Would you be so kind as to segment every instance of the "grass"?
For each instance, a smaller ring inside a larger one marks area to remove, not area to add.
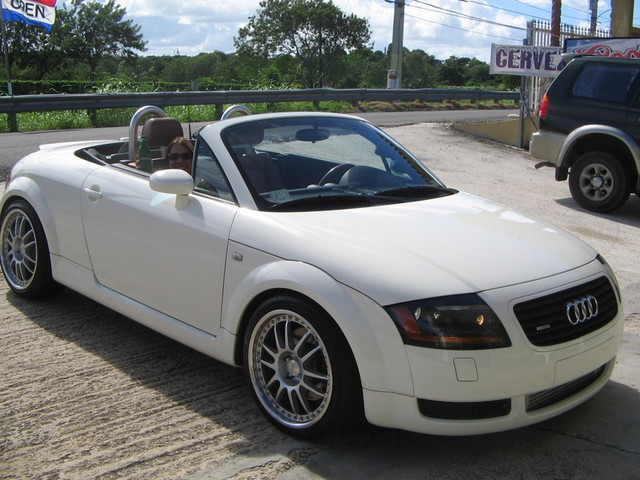
[[[17,122],[19,131],[24,132],[30,131],[119,126],[127,126],[137,108],[121,108],[119,109],[105,109],[96,111],[93,123],[87,110],[77,110],[23,113],[17,115]],[[319,110],[324,111],[348,113],[353,112],[382,111],[407,111],[418,110],[463,109],[516,108],[517,104],[513,102],[495,103],[490,101],[484,102],[446,102],[430,104],[417,101],[409,103],[361,102],[355,107],[347,102],[326,101],[321,103]],[[197,105],[193,106],[170,106],[165,108],[166,115],[176,118],[184,123],[213,121],[219,118],[219,113],[215,105]],[[282,102],[280,103],[262,103],[245,105],[254,113],[278,112],[291,111],[313,111],[318,110],[313,102]],[[10,132],[8,114],[0,114],[0,133]]]
[[[76,110],[22,113],[17,114],[17,122],[19,131],[60,130],[64,129],[121,126],[127,126],[137,108],[120,108],[99,110],[95,112],[94,123],[86,110]],[[216,120],[220,116],[215,105],[196,105],[194,106],[169,106],[164,109],[167,115],[178,119],[183,122],[203,122]],[[294,102],[296,103],[252,104],[245,105],[254,113],[261,113],[283,111],[293,111],[316,110],[311,102]],[[323,102],[322,110],[329,111],[349,111],[349,105],[336,102]],[[8,114],[0,114],[0,133],[10,132]]]

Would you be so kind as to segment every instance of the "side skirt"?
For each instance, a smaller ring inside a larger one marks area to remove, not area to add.
[[[69,288],[151,329],[217,360],[227,364],[236,366],[234,358],[235,335],[221,328],[216,336],[191,326],[172,317],[166,315],[103,286],[96,281],[93,271],[59,256],[51,255],[51,262],[54,279]]]

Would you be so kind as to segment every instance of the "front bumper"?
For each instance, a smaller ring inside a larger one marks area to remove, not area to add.
[[[611,321],[601,328],[574,340],[550,346],[535,346],[529,341],[514,314],[514,305],[541,296],[557,293],[591,281],[603,275],[602,266],[596,261],[582,268],[547,279],[481,293],[483,298],[501,318],[512,342],[510,348],[483,350],[440,350],[409,346],[405,346],[414,390],[413,395],[364,389],[365,410],[368,419],[372,424],[424,433],[446,435],[467,435],[488,433],[516,428],[539,422],[568,411],[596,394],[606,383],[612,372],[623,333],[623,314],[620,299],[616,293],[617,313]]]
[[[614,358],[592,373],[592,376],[585,381],[594,380],[578,392],[542,408],[531,410],[527,407],[534,395],[544,395],[547,391],[515,395],[507,399],[500,399],[489,402],[468,402],[460,407],[460,401],[445,407],[447,412],[496,412],[501,414],[487,418],[460,418],[437,418],[424,415],[426,413],[424,403],[421,399],[385,392],[364,391],[364,401],[368,419],[371,423],[381,426],[428,434],[454,436],[485,434],[523,427],[549,419],[566,412],[586,401],[601,390],[610,378],[615,362]],[[566,386],[571,389],[572,384]]]

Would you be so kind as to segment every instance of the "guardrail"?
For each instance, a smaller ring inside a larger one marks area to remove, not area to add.
[[[401,89],[397,90],[383,89],[301,89],[296,90],[224,91],[121,93],[99,94],[66,94],[9,96],[0,97],[0,113],[9,114],[9,127],[12,132],[17,130],[16,114],[21,113],[60,110],[72,110],[85,109],[91,112],[100,109],[131,107],[138,107],[146,105],[156,105],[160,107],[190,105],[216,105],[221,116],[224,104],[265,103],[311,101],[317,104],[323,101],[343,101],[355,103],[362,101],[413,101],[434,102],[466,100],[475,101],[492,100],[497,101],[518,101],[521,93],[515,92],[469,89]]]

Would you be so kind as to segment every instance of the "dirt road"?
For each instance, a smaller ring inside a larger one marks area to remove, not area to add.
[[[568,461],[561,458],[551,464],[549,459],[559,451],[546,444],[560,440],[559,427],[576,417],[565,416],[557,422],[512,433],[481,437],[486,459],[480,456],[476,439],[447,439],[371,429],[315,443],[295,441],[272,428],[253,405],[241,370],[223,365],[139,325],[69,290],[47,301],[24,301],[9,293],[4,281],[0,281],[0,479],[148,479],[219,478],[252,479],[294,478],[309,461],[329,452],[350,451],[364,445],[382,451],[389,442],[401,443],[414,463],[424,456],[423,447],[443,455],[434,455],[432,468],[443,473],[439,478],[470,478],[449,476],[459,461],[486,467],[486,476],[478,469],[473,478],[497,478],[501,469],[510,470],[517,459],[533,458],[532,447],[550,450],[541,454],[547,463],[522,474],[519,478],[600,478],[601,461],[578,459],[575,465],[591,466],[594,476],[577,477],[561,474]],[[475,163],[483,174],[472,173],[469,156],[456,150],[469,145],[471,140],[436,124],[388,129],[429,164],[448,184],[507,203],[506,187],[511,187],[511,200],[541,216],[558,209],[560,224],[593,240],[620,273],[623,290],[630,291],[640,285],[640,274],[617,248],[637,231],[640,210],[638,201],[622,212],[615,232],[600,226],[616,223],[610,218],[590,216],[585,224],[581,213],[568,206],[566,185],[552,182],[552,174],[535,171],[525,153],[480,142],[472,143]],[[594,451],[606,450],[614,456],[615,466],[609,463],[607,471],[623,475],[625,465],[637,465],[638,452],[621,441],[595,441],[567,434],[562,442],[585,442]],[[515,195],[499,162],[519,171],[522,184]],[[539,189],[532,178],[544,174],[544,196],[533,200],[529,193]],[[419,478],[401,473],[408,464],[386,475],[379,469],[377,478]],[[505,456],[510,461],[500,465],[498,450],[519,447],[523,449]],[[627,325],[627,332],[639,334],[640,315],[635,315]],[[353,470],[343,478],[356,478],[358,464],[354,455]],[[628,393],[626,398],[637,402],[637,392]],[[322,478],[309,473],[307,478]],[[628,305],[638,305],[634,298]]]

